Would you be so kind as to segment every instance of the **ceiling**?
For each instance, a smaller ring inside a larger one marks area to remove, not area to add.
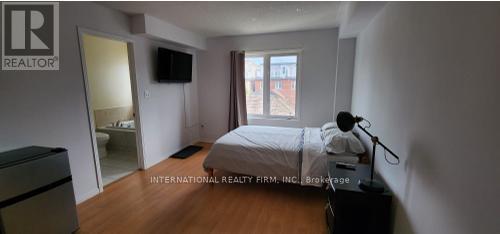
[[[100,4],[116,9],[131,15],[144,13],[163,20],[182,28],[209,37],[255,34],[305,30],[339,27],[342,16],[342,2],[100,2]]]

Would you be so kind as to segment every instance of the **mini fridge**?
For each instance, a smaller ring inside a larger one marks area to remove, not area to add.
[[[10,234],[23,233],[58,233],[65,234],[75,232],[78,228],[78,223],[75,200],[67,150],[62,148],[52,148],[33,146],[0,153],[0,233]]]

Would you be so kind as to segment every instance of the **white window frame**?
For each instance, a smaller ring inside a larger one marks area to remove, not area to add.
[[[246,57],[263,57],[264,61],[264,67],[263,71],[264,75],[263,83],[263,115],[251,114],[247,114],[247,119],[261,119],[284,120],[300,121],[300,116],[301,78],[301,70],[302,49],[288,49],[286,50],[278,50],[256,51],[246,51],[245,54]],[[295,97],[295,116],[273,115],[270,114],[270,87],[271,83],[270,78],[270,58],[274,56],[286,56],[288,55],[293,55],[297,56],[296,72]]]

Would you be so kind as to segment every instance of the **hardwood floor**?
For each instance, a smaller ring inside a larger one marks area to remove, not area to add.
[[[325,192],[318,188],[306,187],[288,184],[259,184],[255,183],[237,184],[175,183],[151,183],[151,176],[207,176],[202,167],[202,163],[208,152],[210,144],[200,143],[205,147],[202,151],[184,160],[170,158],[145,171],[139,171],[105,187],[104,192],[79,205],[78,210],[80,226],[78,233],[257,233],[326,233],[326,224],[324,214]],[[233,174],[215,170],[215,177],[235,175]]]

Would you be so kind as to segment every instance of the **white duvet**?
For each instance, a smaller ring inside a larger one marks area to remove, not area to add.
[[[218,139],[212,147],[203,164],[204,169],[210,168],[223,170],[246,175],[274,177],[281,181],[283,177],[290,178],[295,178],[296,182],[305,185],[309,185],[320,186],[322,183],[317,180],[311,180],[306,178],[326,178],[327,174],[327,161],[332,159],[340,161],[357,162],[358,157],[352,155],[346,156],[328,156],[320,136],[320,128],[292,128],[257,126],[241,126]]]

